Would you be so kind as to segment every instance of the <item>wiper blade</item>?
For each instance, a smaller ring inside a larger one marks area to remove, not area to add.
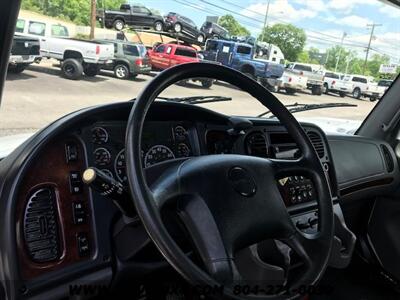
[[[171,102],[185,103],[192,104],[200,104],[216,102],[231,101],[232,99],[231,97],[217,96],[193,96],[189,97],[177,97],[173,98],[163,97],[157,97],[157,99],[165,100]]]
[[[284,106],[289,109],[288,110],[289,112],[294,113],[312,110],[319,109],[327,108],[346,107],[356,107],[359,105],[347,103],[332,103],[312,104],[305,104],[297,103],[296,101],[296,103]],[[263,117],[266,115],[271,113],[271,111],[267,111],[257,116],[258,117]],[[273,115],[268,118],[274,118],[275,116],[274,117]]]

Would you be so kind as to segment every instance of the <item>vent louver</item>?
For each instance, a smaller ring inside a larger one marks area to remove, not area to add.
[[[268,157],[268,151],[266,138],[264,134],[260,132],[254,132],[249,135],[246,140],[247,154],[254,156],[261,157]]]
[[[310,131],[307,134],[310,140],[313,145],[315,150],[317,153],[319,158],[323,158],[325,154],[325,149],[324,144],[321,137],[318,133]]]
[[[394,169],[394,163],[393,158],[387,146],[382,144],[381,147],[385,161],[387,170],[389,173],[393,171]]]
[[[29,199],[25,210],[24,221],[24,236],[27,249],[30,256],[33,261],[41,263],[56,260],[59,256],[60,252],[59,245],[58,220],[57,214],[55,193],[52,188],[41,188],[32,194]]]

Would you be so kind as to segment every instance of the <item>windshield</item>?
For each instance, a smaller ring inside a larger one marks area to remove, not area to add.
[[[246,0],[185,1],[165,0],[133,1],[137,5],[152,13],[117,21],[113,15],[122,5],[133,2],[123,0],[99,1],[91,8],[90,1],[57,1],[23,0],[16,26],[13,46],[10,57],[5,89],[0,109],[0,137],[21,134],[32,134],[64,115],[90,106],[134,99],[159,72],[179,64],[201,60],[220,64],[244,73],[260,83],[289,108],[297,103],[303,105],[291,111],[298,120],[314,123],[327,132],[353,134],[399,74],[400,48],[399,8],[385,1],[369,1],[347,0],[334,1],[260,0],[256,1]],[[223,82],[199,77],[169,87],[162,95],[171,98],[209,96],[205,102],[189,102],[228,115],[271,117],[266,108],[241,91]],[[167,16],[163,22],[154,22],[154,16]],[[230,97],[229,101],[217,101],[215,97]],[[129,9],[126,14],[138,13]],[[179,12],[179,16],[169,11]]]

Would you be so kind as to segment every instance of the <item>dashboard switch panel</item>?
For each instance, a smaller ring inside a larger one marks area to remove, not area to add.
[[[73,205],[73,220],[75,225],[79,225],[87,223],[86,222],[86,211],[81,202],[74,202]]]
[[[77,236],[78,252],[80,257],[88,256],[90,254],[90,250],[88,237],[86,233],[80,232],[82,233],[78,233]]]
[[[80,174],[78,171],[71,171],[70,174],[69,178],[70,184],[70,192],[73,194],[78,194],[82,192],[82,182]]]
[[[66,157],[67,163],[72,162],[74,162],[78,160],[78,147],[75,143],[71,142],[70,143],[66,143],[65,147]]]
[[[314,187],[312,181],[306,177],[302,176],[295,175],[295,176],[286,177],[279,180],[279,188],[283,197],[286,206],[290,206],[316,200],[315,197],[316,196]]]

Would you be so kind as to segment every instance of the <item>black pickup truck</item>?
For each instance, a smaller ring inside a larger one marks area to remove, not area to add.
[[[97,12],[97,19],[104,27],[109,28],[113,28],[119,31],[123,29],[126,25],[132,27],[136,27],[153,29],[157,31],[164,31],[164,20],[162,16],[155,14],[149,9],[141,5],[136,5],[122,4],[119,11],[115,10],[109,10],[99,9]]]
[[[8,71],[14,73],[19,73],[23,72],[28,65],[36,61],[40,61],[41,58],[40,53],[40,44],[39,39],[21,35],[14,35],[12,46],[11,53],[9,60]]]

